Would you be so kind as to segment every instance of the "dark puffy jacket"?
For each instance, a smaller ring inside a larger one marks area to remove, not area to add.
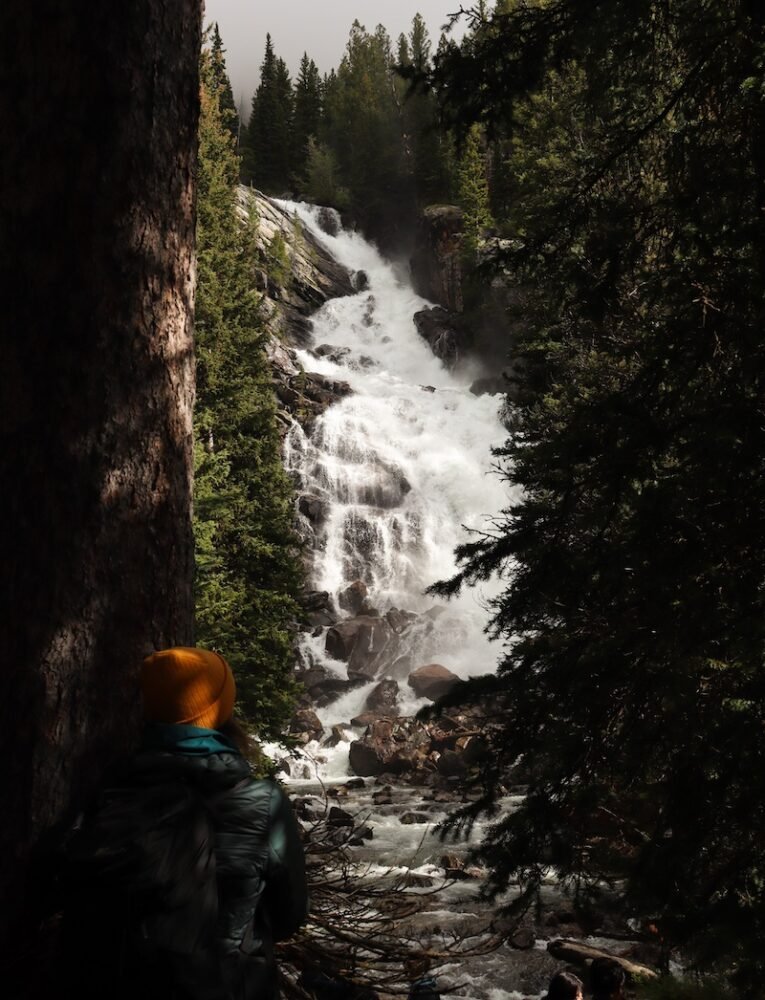
[[[124,931],[130,919],[123,914],[101,914],[101,919],[89,920],[73,906],[68,935],[81,995],[161,997],[165,1000],[268,1000],[278,994],[272,942],[291,936],[308,915],[304,857],[298,827],[286,796],[274,782],[252,779],[247,762],[220,733],[186,726],[152,726],[145,746],[111,782],[149,796],[191,785],[210,806],[217,891],[217,929],[211,946],[187,949],[191,953],[169,957],[161,950],[153,953],[151,941],[136,955],[135,939]],[[89,929],[87,975],[82,976],[82,930],[89,922],[98,925]],[[177,917],[183,937],[183,915]]]

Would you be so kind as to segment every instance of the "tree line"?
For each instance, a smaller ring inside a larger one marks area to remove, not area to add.
[[[368,233],[393,243],[402,237],[418,205],[452,200],[458,188],[457,163],[453,134],[441,125],[438,105],[432,92],[412,92],[406,75],[425,74],[433,66],[433,47],[423,18],[416,14],[408,34],[401,34],[395,45],[383,25],[370,32],[358,21],[353,22],[344,55],[337,69],[323,75],[306,52],[293,83],[284,60],[277,56],[269,34],[257,89],[253,96],[248,124],[240,129],[241,180],[271,194],[290,192],[348,212]],[[446,36],[441,37],[439,49],[450,46]]]

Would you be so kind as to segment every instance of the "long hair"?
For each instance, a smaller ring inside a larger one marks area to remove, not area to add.
[[[546,1000],[576,1000],[577,996],[581,995],[583,991],[583,982],[576,976],[571,973],[565,972],[559,972],[551,979],[546,997]]]

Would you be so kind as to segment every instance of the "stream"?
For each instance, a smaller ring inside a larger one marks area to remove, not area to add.
[[[357,294],[328,301],[313,317],[313,346],[296,354],[305,370],[348,382],[353,392],[327,408],[307,432],[296,422],[285,439],[285,464],[300,492],[311,495],[324,511],[319,523],[301,525],[310,548],[310,588],[326,592],[338,618],[353,617],[343,606],[343,594],[350,585],[361,586],[366,597],[362,614],[406,613],[411,620],[393,656],[379,661],[372,675],[315,710],[326,733],[335,727],[335,746],[316,740],[281,764],[292,799],[304,806],[329,802],[365,819],[374,835],[352,849],[366,880],[415,875],[411,892],[428,892],[428,904],[406,927],[447,949],[451,940],[489,922],[494,909],[479,899],[481,872],[455,882],[441,862],[445,853],[465,858],[467,842],[443,843],[435,828],[460,801],[456,782],[450,795],[404,783],[389,775],[357,779],[349,765],[349,746],[363,735],[364,727],[351,725],[382,678],[399,682],[397,714],[411,717],[428,701],[417,697],[406,681],[411,669],[438,662],[462,679],[493,671],[499,653],[484,634],[489,615],[487,604],[499,591],[502,581],[492,581],[445,604],[426,594],[428,586],[455,573],[454,549],[513,500],[506,486],[492,470],[491,450],[508,436],[500,418],[501,396],[471,394],[470,385],[482,372],[466,363],[449,372],[415,329],[413,314],[432,305],[413,292],[407,269],[382,258],[374,246],[333,219],[334,236],[321,227],[328,210],[297,203],[278,202],[356,276]],[[534,933],[523,952],[506,943],[484,957],[456,958],[438,971],[440,985],[472,1000],[505,1000],[541,996],[552,973],[562,966],[546,952],[547,939],[567,930],[557,925],[546,934]],[[347,682],[349,665],[326,652],[326,625],[303,634],[300,651],[302,663]],[[551,910],[571,908],[551,878],[547,890]],[[501,800],[502,811],[517,807],[521,789]],[[470,839],[480,839],[484,826],[477,823]]]

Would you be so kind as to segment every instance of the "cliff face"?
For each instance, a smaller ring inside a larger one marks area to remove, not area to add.
[[[523,290],[512,284],[501,271],[490,274],[465,269],[462,256],[462,210],[457,206],[437,205],[425,208],[420,215],[413,253],[410,262],[413,284],[417,293],[438,304],[433,308],[423,310],[414,317],[417,328],[437,356],[451,369],[468,357],[483,363],[489,377],[476,381],[476,391],[502,391],[515,398],[521,362],[514,356],[518,319],[522,312]],[[485,260],[506,248],[505,241],[489,235],[479,253]]]
[[[256,241],[259,258],[255,274],[257,288],[264,294],[261,307],[270,331],[283,342],[291,346],[306,347],[310,338],[310,315],[329,299],[355,293],[351,273],[335,261],[324,247],[285,209],[257,191],[241,186],[238,192],[240,212],[243,218],[257,218]]]
[[[458,206],[436,205],[425,208],[419,220],[412,257],[410,262],[413,285],[418,293],[450,311],[461,313],[464,307],[462,284],[463,280],[461,260],[462,212]]]

